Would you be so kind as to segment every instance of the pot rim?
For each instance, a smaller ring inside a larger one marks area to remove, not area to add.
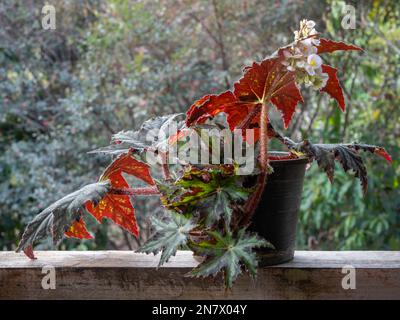
[[[279,159],[274,160],[270,160],[268,161],[272,164],[270,165],[295,165],[309,162],[309,160],[306,156],[302,156],[296,159],[289,159],[277,160]],[[280,156],[286,156],[290,154],[289,152],[281,151],[272,151],[267,153],[269,154],[267,155]]]

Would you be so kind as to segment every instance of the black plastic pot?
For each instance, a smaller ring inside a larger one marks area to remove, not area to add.
[[[279,264],[293,259],[295,246],[298,217],[303,187],[304,176],[307,162],[306,158],[299,159],[279,160],[272,160],[269,164],[273,167],[274,172],[268,176],[267,183],[260,203],[254,215],[250,229],[254,231],[274,245],[275,249],[262,248],[257,251],[259,258],[259,265],[262,266]],[[281,155],[286,153],[276,153]]]

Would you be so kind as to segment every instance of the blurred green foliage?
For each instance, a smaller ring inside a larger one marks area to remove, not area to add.
[[[369,169],[369,191],[364,197],[357,182],[338,168],[333,186],[313,165],[306,176],[298,236],[298,247],[314,249],[400,249],[400,210],[399,171],[400,113],[399,109],[400,3],[396,1],[378,1],[352,2],[356,9],[357,26],[355,30],[341,28],[344,1],[257,0],[183,1],[164,0],[142,1],[115,0],[53,1],[57,15],[57,29],[51,32],[41,28],[41,9],[45,1],[23,0],[3,0],[0,5],[0,249],[14,249],[25,224],[36,214],[53,201],[81,186],[95,180],[109,160],[85,152],[108,143],[111,134],[120,130],[137,128],[141,122],[152,115],[184,111],[203,94],[226,90],[228,83],[238,78],[244,65],[270,54],[278,47],[291,41],[300,18],[308,18],[317,21],[317,30],[330,38],[354,43],[366,49],[363,54],[351,53],[331,57],[332,64],[339,67],[348,107],[345,115],[323,95],[316,96],[305,93],[306,104],[299,108],[292,125],[286,133],[295,139],[306,136],[315,142],[332,142],[357,141],[385,146],[394,159],[392,167],[372,157],[366,162]],[[97,235],[94,241],[64,241],[64,248],[95,249],[132,247],[136,243],[121,230],[108,224],[99,225],[91,221],[88,228]],[[140,218],[157,210],[157,201],[139,201],[136,211]],[[146,230],[146,219],[141,219],[142,230]]]
[[[324,249],[343,249],[400,250],[400,234],[399,165],[400,147],[399,125],[400,113],[398,107],[400,100],[399,64],[400,50],[399,24],[400,8],[399,3],[392,1],[372,1],[364,6],[356,3],[357,23],[356,30],[345,30],[341,28],[342,12],[345,1],[330,1],[331,9],[325,18],[326,24],[325,34],[331,39],[342,39],[365,48],[365,52],[360,55],[349,55],[335,59],[333,65],[338,65],[341,70],[341,81],[344,86],[347,100],[347,109],[345,114],[324,104],[312,104],[306,109],[314,120],[306,126],[300,125],[300,135],[307,136],[314,140],[334,142],[349,141],[363,141],[385,146],[393,158],[393,165],[389,166],[382,161],[370,157],[366,164],[369,172],[369,191],[364,197],[357,181],[353,181],[338,168],[334,184],[329,184],[323,175],[313,168],[306,177],[301,213],[299,240],[299,246]]]

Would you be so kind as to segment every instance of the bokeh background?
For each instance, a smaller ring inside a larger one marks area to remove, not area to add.
[[[344,1],[258,0],[179,1],[169,0],[136,1],[120,0],[98,1],[49,1],[56,9],[56,31],[42,30],[41,23],[43,1],[23,0],[2,0],[0,4],[0,249],[11,250],[15,248],[26,223],[41,210],[62,196],[88,183],[95,181],[110,159],[87,154],[88,151],[107,144],[112,133],[125,129],[133,129],[150,116],[174,112],[185,112],[194,100],[207,93],[216,93],[227,89],[240,75],[243,66],[254,60],[260,60],[278,47],[290,42],[301,18],[316,20],[318,30],[326,37],[353,43],[366,49],[364,53],[334,54],[326,59],[339,70],[347,101],[347,111],[343,114],[327,96],[304,91],[306,103],[298,108],[293,123],[285,133],[295,139],[308,138],[315,142],[365,142],[384,146],[394,158],[393,165],[389,166],[382,160],[366,155],[366,163],[369,170],[369,191],[364,197],[358,182],[338,168],[333,186],[314,164],[306,174],[298,237],[298,248],[327,250],[368,249],[400,250],[400,192],[399,188],[400,96],[400,1],[346,1],[356,7],[356,29],[342,29]],[[65,249],[134,249],[138,242],[112,223],[99,225],[89,218],[89,228],[97,237],[92,241],[65,240],[61,246]],[[158,210],[156,200],[141,201],[135,206],[142,228],[146,230],[146,216]],[[49,248],[51,243],[45,241],[37,248]]]

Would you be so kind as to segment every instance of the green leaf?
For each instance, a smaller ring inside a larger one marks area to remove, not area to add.
[[[194,220],[186,218],[184,215],[170,212],[166,221],[163,221],[155,217],[152,217],[152,222],[156,232],[154,236],[139,248],[138,252],[151,253],[156,254],[161,251],[162,251],[161,257],[158,266],[160,266],[168,261],[171,256],[175,255],[179,247],[186,245],[190,231],[195,228],[196,224]]]
[[[192,246],[195,253],[206,256],[206,260],[197,267],[187,274],[188,276],[197,277],[204,277],[216,274],[223,269],[225,281],[226,287],[230,288],[237,277],[241,272],[241,265],[245,266],[252,276],[256,275],[257,262],[256,255],[252,249],[265,246],[273,246],[266,241],[254,234],[249,234],[245,232],[245,228],[238,231],[236,238],[230,231],[223,236],[217,232],[208,232],[213,240],[201,242]]]
[[[235,175],[235,169],[233,165],[216,165],[200,168],[191,166],[187,167],[182,177],[174,183],[174,188],[169,189],[163,188],[159,190],[174,190],[174,192],[167,192],[163,193],[163,201],[165,206],[173,209],[183,207],[185,212],[191,207],[206,213],[205,222],[208,227],[220,220],[221,216],[223,216],[227,225],[230,223],[233,209],[240,203],[244,202],[250,194],[253,189],[245,188],[241,185],[240,176]]]
[[[232,215],[232,210],[230,204],[230,200],[228,195],[226,192],[219,191],[214,195],[207,198],[207,201],[204,201],[203,206],[210,208],[205,222],[206,226],[211,226],[214,222],[219,220],[221,214],[224,214],[225,219],[227,224],[229,225]]]
[[[63,237],[64,233],[69,230],[69,229],[75,221],[79,221],[83,213],[87,212],[85,204],[89,201],[91,201],[95,207],[99,202],[110,189],[111,185],[109,181],[105,181],[87,185],[80,189],[70,194],[57,201],[38,214],[27,226],[24,232],[21,240],[16,250],[17,253],[22,250],[25,252],[30,252],[30,255],[26,254],[31,258],[35,258],[32,251],[32,246],[35,240],[38,240],[43,238],[50,234],[53,240],[53,244],[57,245]]]

